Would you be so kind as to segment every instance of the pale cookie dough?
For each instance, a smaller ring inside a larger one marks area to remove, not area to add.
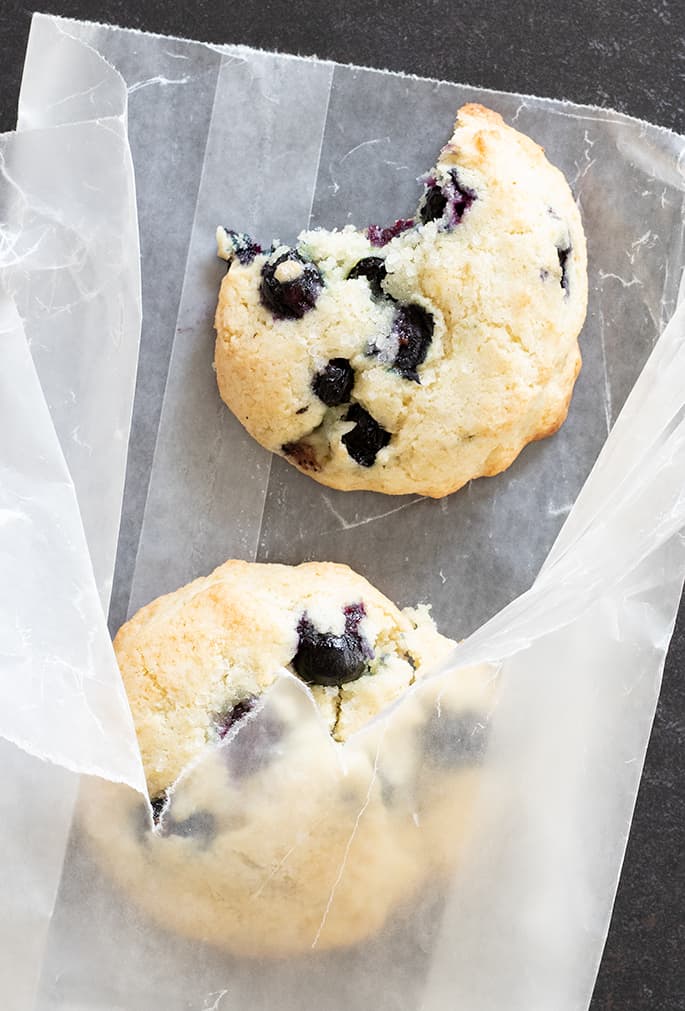
[[[475,104],[460,109],[453,134],[429,176],[415,217],[386,228],[315,230],[300,233],[296,249],[280,245],[265,255],[249,237],[220,227],[217,233],[219,254],[229,261],[216,312],[215,368],[221,397],[255,439],[325,485],[345,490],[368,489],[392,494],[417,493],[440,498],[479,476],[495,475],[510,465],[526,444],[554,433],[564,421],[581,362],[577,339],[585,317],[587,298],[586,245],[579,213],[566,180],[533,141],[505,124],[500,115]]]
[[[437,632],[425,608],[399,610],[347,566],[314,562],[295,567],[232,562],[143,608],[116,636],[115,647],[134,718],[152,802],[152,813],[137,794],[116,785],[92,781],[82,790],[81,821],[103,864],[142,908],[164,927],[248,956],[277,955],[350,945],[376,932],[440,870],[453,865],[466,835],[485,746],[492,681],[479,668],[458,672],[447,681],[420,681],[428,668],[444,659],[455,645]]]

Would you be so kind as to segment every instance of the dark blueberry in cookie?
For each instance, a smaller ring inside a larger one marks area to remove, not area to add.
[[[248,234],[225,228],[224,231],[229,238],[235,252],[235,256],[242,265],[246,266],[250,264],[258,254],[262,252],[261,246],[252,240]]]
[[[343,435],[341,440],[351,458],[361,466],[370,467],[374,464],[378,452],[389,443],[391,437],[389,432],[382,428],[376,420],[359,404],[352,404],[344,420],[355,422],[355,428]]]
[[[227,743],[223,749],[225,760],[234,778],[245,778],[268,766],[273,759],[276,750],[283,737],[284,725],[271,714],[262,712],[257,714],[254,718],[245,721],[233,739]]]
[[[345,630],[341,636],[328,632],[319,632],[304,613],[297,626],[299,639],[297,652],[292,662],[296,672],[306,683],[327,686],[342,685],[358,679],[367,671],[369,657],[373,655],[369,645],[357,629],[364,614],[363,605],[355,605],[346,611]]]
[[[399,218],[392,225],[385,227],[377,225],[369,225],[366,230],[367,237],[372,245],[378,247],[383,247],[395,237],[405,231],[414,226],[414,219],[403,219]]]
[[[459,180],[457,169],[451,169],[450,174],[451,184],[448,189],[448,193],[451,213],[451,222],[454,226],[461,221],[464,214],[478,197],[474,190],[461,184]]]
[[[363,603],[359,602],[351,605],[346,605],[343,610],[345,618],[345,625],[346,631],[352,631],[356,632],[361,621],[366,615],[366,610]],[[368,656],[372,656],[372,652],[369,652]]]
[[[319,399],[326,405],[330,407],[337,406],[348,402],[354,383],[354,371],[348,360],[341,358],[335,358],[330,360],[322,370],[314,376],[312,383],[312,389]]]
[[[425,360],[429,346],[432,340],[434,325],[433,316],[418,304],[407,304],[398,307],[392,326],[392,332],[398,341],[398,348],[393,367],[406,379],[419,382],[417,369]]]
[[[196,839],[206,846],[210,844],[216,834],[216,820],[213,814],[207,811],[199,811],[182,820],[178,821],[169,813],[162,823],[161,835],[166,836],[177,836]]]
[[[144,841],[151,829],[149,807],[144,803],[136,806],[133,817],[135,832],[137,837],[140,841]],[[167,802],[167,793],[165,791],[150,800],[150,805],[152,809],[152,828],[158,828],[162,818],[162,812]]]
[[[274,260],[267,261],[262,268],[262,278],[260,286],[260,297],[263,305],[272,311],[277,318],[299,319],[307,312],[313,308],[323,287],[323,280],[318,267],[295,250],[287,250]]]
[[[425,193],[419,211],[420,220],[424,224],[430,221],[442,218],[447,204],[447,199],[440,188],[436,185],[432,185]]]
[[[424,195],[419,208],[419,217],[424,224],[430,221],[447,219],[443,227],[452,228],[459,224],[464,214],[472,204],[477,197],[475,191],[460,182],[457,169],[452,168],[449,173],[447,181],[440,188],[434,179],[429,180],[429,186]]]
[[[433,765],[446,769],[476,764],[482,761],[487,746],[488,730],[487,717],[481,712],[465,710],[457,713],[443,709],[441,713],[435,712],[425,728],[425,745],[427,756]]]
[[[162,812],[167,801],[166,792],[151,799],[152,814],[154,826],[158,825],[161,818]]]
[[[237,703],[218,714],[215,718],[215,724],[218,736],[221,739],[225,738],[231,728],[243,719],[254,707],[257,700],[255,696],[249,695]]]
[[[289,457],[297,466],[306,471],[316,472],[320,470],[321,466],[317,458],[315,447],[303,440],[300,441],[287,443],[282,445],[281,449],[285,456]]]
[[[560,281],[560,285],[568,296],[569,288],[568,259],[572,250],[571,244],[565,247],[557,247],[557,250],[559,263],[562,273]]]
[[[382,288],[382,282],[385,278],[387,273],[383,257],[370,256],[359,260],[352,268],[347,276],[351,279],[357,278],[362,276],[367,278],[371,291],[374,296],[379,298],[384,297],[385,293]]]

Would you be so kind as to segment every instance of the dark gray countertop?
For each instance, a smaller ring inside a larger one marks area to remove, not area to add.
[[[604,105],[685,132],[685,4],[680,0],[573,0],[564,4],[533,0],[517,5],[499,0],[424,0],[396,0],[392,3],[355,0],[333,4],[322,0],[196,0],[191,4],[171,4],[162,0],[111,0],[103,2],[46,2],[39,3],[40,10],[210,41],[235,42],[454,80],[475,85]],[[685,929],[683,911],[685,881],[685,605],[681,607],[670,652],[610,932],[592,1004],[592,1011],[685,1011]],[[12,130],[31,8],[14,0],[0,0],[3,45],[0,63],[0,130]]]

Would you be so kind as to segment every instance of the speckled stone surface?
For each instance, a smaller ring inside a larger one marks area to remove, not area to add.
[[[230,4],[204,0],[173,6],[161,0],[122,0],[42,1],[40,10],[217,42],[235,42],[449,79],[475,85],[605,105],[685,132],[685,90],[682,85],[685,6],[681,0],[597,0],[557,4],[536,0],[513,6],[504,0],[436,0],[426,5],[407,0],[376,4],[363,0],[327,5],[318,0],[245,0]],[[685,605],[681,608],[671,648],[611,927],[593,999],[592,1011],[685,1011],[685,699]],[[15,0],[0,0],[3,51],[0,63],[0,130],[12,130],[31,7]]]

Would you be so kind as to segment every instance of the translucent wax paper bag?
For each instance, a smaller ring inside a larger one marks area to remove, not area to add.
[[[3,137],[3,333],[8,349],[3,391],[2,632],[3,749],[7,772],[3,795],[4,894],[13,918],[3,929],[3,975],[16,1008],[363,1008],[575,1009],[586,1008],[600,958],[684,571],[683,309],[677,305],[682,262],[683,139],[611,112],[243,49],[213,46],[34,16],[16,134]],[[509,471],[439,502],[324,490],[254,444],[219,402],[211,369],[213,308],[222,270],[212,251],[216,223],[291,242],[301,227],[392,220],[415,207],[418,176],[431,165],[461,103],[473,99],[493,107],[543,145],[570,179],[588,235],[591,298],[582,344],[584,365],[566,425],[555,438],[528,448]],[[272,830],[283,857],[257,869],[253,947],[270,932],[269,915],[311,924],[311,943],[280,959],[226,952],[212,935],[212,901],[198,931],[197,901],[237,850],[230,844],[218,864],[214,838],[204,850],[197,820],[174,840],[149,832],[136,742],[98,601],[106,609],[120,515],[121,529],[110,615],[112,630],[141,604],[232,557],[291,562],[321,557],[350,563],[401,605],[429,599],[441,631],[463,642],[436,673],[341,747],[332,746],[302,685],[284,672],[252,720],[181,778],[170,803],[175,826],[188,824],[187,796],[220,781],[250,734],[258,736],[287,710],[296,713],[293,750],[235,791],[232,803],[257,856],[264,795],[273,798]],[[469,709],[480,745],[469,768],[437,769],[434,748],[452,713]],[[280,901],[289,866],[328,842],[327,880]],[[386,901],[376,928],[339,949],[326,940],[362,889],[359,921]],[[277,790],[288,774],[325,792],[317,831]],[[131,142],[142,265],[143,330],[125,490],[122,494],[140,309]],[[326,755],[312,780],[307,755]],[[401,856],[405,877],[390,871]]]

